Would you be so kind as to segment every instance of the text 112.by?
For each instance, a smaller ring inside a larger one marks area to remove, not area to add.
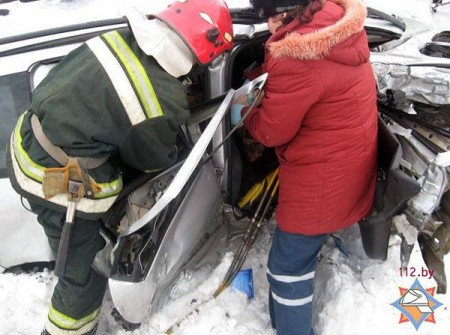
[[[413,267],[415,266],[411,266],[409,267],[400,267],[399,269],[401,278],[402,277],[421,277],[430,279],[433,277],[435,270],[433,269],[428,269],[424,267],[419,268]]]

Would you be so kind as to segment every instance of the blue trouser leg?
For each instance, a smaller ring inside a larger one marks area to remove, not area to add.
[[[273,299],[271,290],[269,290],[269,294],[268,301],[270,317],[271,321],[271,325],[273,329],[276,329],[276,323],[274,311],[273,304]]]
[[[272,325],[276,326],[277,335],[312,335],[312,313],[313,283],[315,271],[317,264],[317,257],[322,245],[327,240],[327,235],[308,236],[304,235],[287,233],[276,228],[273,239],[268,261],[268,279],[270,286],[270,297],[269,301],[271,313]]]

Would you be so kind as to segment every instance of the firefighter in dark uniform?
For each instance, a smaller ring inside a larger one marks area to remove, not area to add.
[[[102,215],[110,209],[123,187],[120,165],[124,164],[140,171],[149,172],[167,168],[177,161],[176,139],[179,127],[189,120],[189,112],[183,80],[196,64],[205,65],[231,48],[233,31],[230,14],[224,0],[175,1],[169,8],[147,18],[133,9],[126,15],[131,28],[109,32],[89,40],[68,54],[45,78],[32,93],[32,105],[20,118],[12,135],[7,157],[10,180],[17,192],[27,198],[45,231],[52,249],[57,253],[61,252],[61,237],[66,221],[73,221],[63,269],[57,274],[59,278],[52,297],[48,319],[42,334],[61,335],[95,335],[98,317],[108,280],[91,267],[96,254],[105,244],[99,233]],[[67,220],[71,211],[75,213],[73,220]]]

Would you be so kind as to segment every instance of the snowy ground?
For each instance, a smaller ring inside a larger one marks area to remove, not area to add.
[[[336,248],[331,240],[324,247],[316,275],[315,292],[315,329],[317,335],[375,335],[384,334],[409,335],[413,334],[428,335],[446,334],[450,328],[450,293],[434,297],[444,305],[435,311],[435,323],[424,322],[417,331],[410,322],[399,323],[401,313],[390,304],[400,297],[399,287],[409,288],[416,278],[400,276],[400,241],[396,237],[391,238],[388,258],[385,262],[370,260],[364,255],[358,228],[355,226],[340,233],[350,254],[347,258]],[[268,286],[265,277],[267,255],[274,223],[265,228],[243,267],[253,269],[255,297],[249,300],[243,293],[228,290],[214,300],[200,308],[200,312],[182,323],[176,334],[212,334],[219,335],[276,334],[270,327],[267,305]],[[17,335],[39,334],[46,316],[55,279],[52,273],[44,272],[35,274],[0,274],[0,334]],[[145,321],[141,328],[131,333],[127,333],[118,327],[110,314],[112,306],[110,299],[106,296],[100,320],[98,335],[145,334],[155,335],[159,334],[193,308],[191,304],[193,300],[201,301],[216,289],[232,257],[228,252],[220,263],[207,265],[193,272],[184,272],[172,290],[169,301],[162,311]],[[19,224],[31,218],[20,206],[18,196],[10,190],[6,180],[0,180],[2,195],[0,206],[1,224]],[[422,0],[399,1],[379,0],[365,1],[382,9],[400,10],[399,14],[417,17],[417,13],[430,14],[417,9],[428,1]],[[67,0],[44,0],[36,2],[37,8],[49,7],[63,7],[68,11],[82,4],[91,5],[90,9],[83,11],[84,15],[90,15],[94,4],[102,4],[106,16],[113,10],[106,5],[114,2],[110,0],[83,0],[71,2]],[[433,17],[438,25],[450,24],[450,6],[440,8]],[[425,267],[420,252],[416,246],[409,266],[419,269]],[[0,18],[0,31],[4,32],[17,22],[7,21]],[[435,281],[421,277],[420,282],[426,288],[436,287]],[[11,8],[20,9],[24,4],[17,2]],[[236,0],[232,3],[240,4],[249,2]],[[447,266],[447,278],[450,278],[450,271]],[[450,254],[445,261],[450,265]],[[158,1],[158,5],[169,2]]]
[[[350,256],[345,256],[330,239],[323,249],[316,275],[314,308],[315,312],[315,329],[317,335],[334,335],[338,334],[355,335],[374,335],[385,334],[408,335],[416,333],[422,335],[433,335],[444,334],[446,329],[450,329],[450,293],[434,297],[444,305],[435,311],[435,323],[423,323],[417,332],[410,322],[399,324],[400,312],[390,305],[400,297],[399,287],[408,288],[413,284],[415,277],[400,276],[400,239],[395,237],[391,237],[388,258],[385,262],[371,260],[366,257],[363,251],[358,227],[354,226],[340,233]],[[186,319],[174,334],[197,335],[222,335],[275,334],[270,325],[267,302],[268,286],[265,278],[266,262],[273,226],[272,222],[262,231],[243,268],[253,269],[254,298],[249,300],[243,292],[227,290],[214,300],[201,307],[199,312]],[[195,271],[186,271],[181,275],[171,292],[169,301],[160,312],[147,319],[139,329],[129,333],[119,328],[111,316],[112,302],[106,295],[100,321],[98,335],[152,335],[163,334],[166,329],[192,310],[196,305],[193,301],[202,301],[208,298],[218,286],[231,260],[232,254],[227,252],[219,264],[207,264]],[[46,317],[51,293],[56,281],[52,273],[44,272],[35,274],[0,274],[0,334],[23,335],[38,334]],[[418,269],[425,268],[420,251],[416,246],[409,266]],[[426,288],[436,287],[434,280],[420,279],[421,284]],[[13,194],[4,205],[15,207],[18,200]],[[450,265],[450,254],[445,261]],[[450,278],[450,272],[447,267],[447,277]]]

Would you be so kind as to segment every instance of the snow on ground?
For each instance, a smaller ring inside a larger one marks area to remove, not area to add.
[[[368,259],[364,254],[357,225],[340,233],[350,257],[339,251],[331,240],[324,246],[316,275],[314,308],[315,312],[315,329],[317,335],[374,335],[385,334],[408,335],[412,334],[427,335],[438,335],[447,333],[450,328],[450,293],[434,296],[443,305],[434,312],[435,323],[424,322],[417,331],[410,322],[400,323],[400,312],[391,305],[400,295],[399,287],[409,288],[416,278],[400,275],[400,239],[391,237],[388,258],[385,262]],[[190,335],[214,334],[219,335],[275,334],[270,325],[267,303],[268,285],[265,278],[266,262],[273,226],[272,222],[262,231],[243,268],[252,268],[253,273],[255,296],[251,299],[241,292],[227,290],[216,299],[200,307],[199,312],[184,321],[175,333]],[[141,328],[129,333],[119,328],[111,316],[112,303],[107,294],[100,320],[98,335],[146,335],[162,334],[167,327],[179,320],[196,305],[191,302],[206,299],[217,287],[231,261],[232,253],[227,253],[219,264],[208,264],[194,271],[187,271],[182,274],[171,291],[170,299],[160,312],[144,322]],[[0,334],[17,335],[39,334],[47,314],[51,293],[56,282],[52,272],[45,271],[34,274],[0,274]],[[28,27],[39,27],[43,19],[36,16],[37,12],[50,10],[51,16],[45,16],[46,20],[60,20],[61,7],[68,15],[78,9],[86,17],[99,10],[107,17],[116,15],[112,0],[43,0],[33,3],[34,9],[25,13],[27,19],[19,21],[6,17],[0,18],[0,36],[7,31],[20,31],[20,26],[24,21]],[[24,224],[35,218],[21,208],[18,196],[11,190],[7,180],[0,180],[1,199],[0,208],[1,224]],[[399,14],[417,18],[421,15],[430,15],[426,0],[395,1],[383,0],[367,0],[368,4],[380,9],[400,10]],[[440,8],[433,16],[436,25],[449,29],[450,6]],[[409,266],[419,269],[425,268],[420,251],[416,245]],[[26,4],[17,2],[1,5],[0,9],[9,5],[12,11],[20,11]],[[436,287],[435,281],[420,277],[420,283],[426,288]],[[244,5],[249,1],[233,0],[228,3]],[[446,255],[446,263],[450,265],[450,255]],[[450,271],[447,265],[446,274],[450,279]],[[162,0],[151,5],[167,3]]]
[[[374,335],[385,334],[408,335],[416,333],[420,335],[440,335],[450,328],[450,293],[434,296],[443,305],[434,312],[436,323],[423,323],[417,332],[410,322],[399,324],[400,312],[389,304],[400,298],[399,287],[410,288],[415,278],[400,276],[400,238],[391,237],[388,258],[385,262],[367,259],[363,251],[358,227],[354,226],[339,233],[350,256],[345,256],[330,239],[323,249],[316,275],[314,308],[316,317],[314,322],[317,335]],[[252,334],[275,335],[270,325],[267,302],[268,286],[265,277],[267,254],[274,225],[272,221],[261,233],[243,268],[253,269],[254,298],[249,300],[244,293],[228,289],[216,299],[200,306],[199,311],[183,321],[174,334],[187,335],[245,335]],[[220,283],[232,259],[232,253],[226,252],[220,263],[208,263],[196,270],[183,272],[171,291],[169,300],[161,311],[146,320],[138,330],[127,332],[119,327],[111,315],[112,303],[108,294],[105,298],[97,335],[162,335],[166,329],[197,307],[197,303],[208,299]],[[0,334],[17,335],[38,334],[45,320],[51,295],[56,280],[51,272],[45,271],[34,274],[0,274]],[[418,269],[425,268],[420,251],[416,246],[409,266]],[[6,208],[17,208],[18,197],[12,192],[1,204]],[[436,287],[434,280],[419,279],[424,288]],[[7,213],[0,211],[0,215],[5,219],[9,217]],[[450,265],[450,254],[445,261]],[[450,278],[450,271],[447,266],[447,277]],[[1,186],[7,186],[2,180]]]

